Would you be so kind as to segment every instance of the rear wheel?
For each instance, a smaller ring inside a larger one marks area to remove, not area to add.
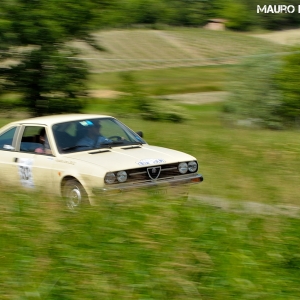
[[[67,207],[72,210],[73,210],[87,204],[88,202],[88,197],[86,192],[83,187],[77,180],[73,179],[72,180],[68,180],[63,187],[63,197],[66,202]]]

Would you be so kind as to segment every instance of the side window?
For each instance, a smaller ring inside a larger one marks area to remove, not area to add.
[[[52,154],[48,141],[48,139],[46,133],[45,127],[37,126],[26,126],[23,133],[20,146],[20,151],[24,152],[28,152],[44,154]]]
[[[54,136],[58,150],[61,151],[65,148],[73,147],[76,143],[76,137],[77,133],[76,122],[67,122],[65,123],[57,124],[52,127]]]
[[[4,133],[0,136],[0,150],[13,150],[12,144],[15,132],[17,127],[13,127]]]

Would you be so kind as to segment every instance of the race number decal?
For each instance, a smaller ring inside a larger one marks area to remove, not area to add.
[[[19,159],[18,170],[21,182],[22,185],[26,187],[34,187],[32,172],[33,159],[21,158]]]

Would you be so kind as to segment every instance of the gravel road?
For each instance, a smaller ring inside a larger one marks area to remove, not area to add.
[[[300,218],[300,207],[296,206],[289,205],[275,204],[273,205],[247,201],[235,201],[223,198],[218,197],[208,196],[190,195],[188,201],[191,203],[196,201],[203,204],[212,206],[219,209],[226,211],[231,212],[242,214],[270,215],[280,215],[289,217],[294,218]]]

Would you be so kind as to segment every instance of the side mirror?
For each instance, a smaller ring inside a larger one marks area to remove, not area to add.
[[[141,137],[143,138],[143,133],[144,132],[140,131],[135,132]]]

